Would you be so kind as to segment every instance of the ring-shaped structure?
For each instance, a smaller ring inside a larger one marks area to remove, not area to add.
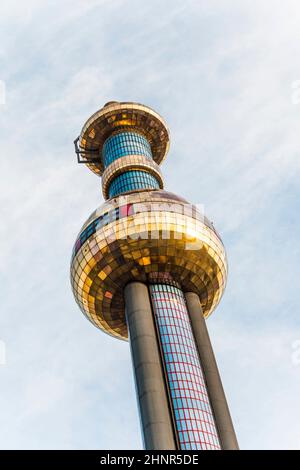
[[[108,136],[117,131],[125,130],[126,131],[130,130],[141,133],[149,141],[154,161],[158,164],[162,162],[168,152],[170,139],[168,127],[162,117],[152,109],[139,103],[125,102],[109,102],[101,109],[92,115],[86,122],[83,127],[80,135],[78,144],[81,151],[84,152],[84,159],[88,160],[87,166],[96,174],[100,175],[104,172],[104,167],[102,157],[102,151],[103,145]]]
[[[102,190],[104,198],[107,199],[109,198],[109,188],[110,184],[114,178],[123,173],[130,170],[135,170],[146,171],[152,175],[156,178],[159,184],[160,189],[163,189],[164,186],[163,179],[160,168],[153,160],[146,157],[142,155],[129,155],[127,156],[121,157],[111,163],[105,170],[102,176]]]

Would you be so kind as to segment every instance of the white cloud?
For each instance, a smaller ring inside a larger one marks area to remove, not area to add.
[[[298,2],[218,1],[154,2],[142,4],[136,1],[67,1],[61,2],[1,3],[0,12],[6,19],[0,38],[0,53],[5,62],[1,78],[6,84],[6,105],[0,107],[2,224],[0,232],[1,256],[2,315],[0,321],[0,338],[6,344],[7,364],[0,367],[0,440],[2,448],[132,448],[141,446],[128,346],[105,336],[86,321],[73,300],[69,283],[69,260],[73,242],[82,223],[101,202],[100,180],[76,163],[72,144],[86,118],[111,99],[140,101],[155,108],[168,120],[172,138],[171,152],[163,167],[167,188],[205,205],[207,212],[223,235],[229,256],[230,278],[225,296],[209,324],[241,445],[245,448],[299,448],[298,386],[299,368],[291,361],[292,345],[298,338],[299,273],[298,210],[298,127],[300,107],[291,102],[291,84],[300,78],[298,29],[300,10]]]

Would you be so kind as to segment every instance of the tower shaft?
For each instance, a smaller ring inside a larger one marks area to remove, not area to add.
[[[172,450],[176,449],[176,442],[168,400],[167,392],[159,350],[156,331],[152,312],[148,289],[146,285],[138,282],[134,282],[127,285],[124,291],[127,323],[129,329],[130,343],[140,418],[145,448],[150,449],[159,450],[168,449]]]
[[[230,413],[216,361],[205,321],[202,315],[199,314],[202,310],[200,301],[198,295],[192,292],[187,292],[185,295],[191,323],[200,359],[204,372],[207,388],[217,427],[221,445],[223,450],[238,450],[239,448]]]
[[[71,282],[76,301],[84,314],[98,328],[119,339],[129,339],[144,443],[147,449],[192,450],[239,449],[217,366],[206,327],[205,320],[217,306],[225,289],[227,276],[227,262],[225,249],[220,236],[212,224],[198,208],[177,195],[163,190],[164,184],[159,165],[167,154],[169,147],[169,131],[162,117],[150,108],[137,103],[109,102],[87,120],[75,144],[78,162],[86,164],[94,173],[102,176],[102,189],[105,201],[88,219],[79,233],[73,251],[71,263]]]
[[[190,292],[184,294],[178,287],[167,284],[151,284],[147,286],[138,282],[127,284],[124,291],[127,321],[138,401],[145,448],[149,450],[167,449],[196,450],[202,449],[209,450],[237,450],[238,446],[227,403],[204,319],[198,312],[202,312],[199,296]]]

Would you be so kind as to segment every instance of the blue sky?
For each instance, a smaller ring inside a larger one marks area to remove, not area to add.
[[[0,5],[0,92],[5,87],[5,104],[0,98],[1,194],[1,294],[0,339],[6,350],[6,361],[0,368],[0,448],[72,449],[141,448],[141,441],[128,344],[106,336],[90,324],[80,312],[72,296],[69,280],[69,264],[72,247],[81,225],[102,200],[100,180],[85,168],[76,164],[73,143],[86,119],[108,100],[143,102],[165,116],[171,131],[171,150],[162,167],[167,189],[203,206],[220,233],[227,249],[229,264],[229,281],[224,297],[208,323],[240,445],[244,449],[291,449],[300,447],[300,421],[299,220],[299,159],[300,73],[299,40],[300,5],[297,0],[238,1],[233,0],[171,1],[102,0],[26,1],[11,0]]]

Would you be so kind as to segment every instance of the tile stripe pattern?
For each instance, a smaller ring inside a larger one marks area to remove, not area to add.
[[[109,187],[109,198],[112,198],[121,194],[127,193],[133,191],[143,190],[148,189],[159,189],[159,183],[155,176],[145,171],[137,170],[129,170],[115,177],[112,181]]]
[[[150,285],[150,292],[156,325],[158,330],[166,373],[180,446],[181,450],[220,450],[220,444],[200,362],[192,330],[183,292],[175,286],[159,284]]]
[[[145,137],[138,133],[130,131],[120,132],[112,135],[105,141],[102,152],[105,170],[116,161],[124,156],[139,155],[143,156],[147,159],[152,160],[151,146]],[[114,176],[108,187],[108,194],[109,198],[134,191],[149,189],[160,189],[160,184],[157,178],[146,168],[140,168],[127,170],[124,168],[123,172]]]
[[[105,142],[103,148],[103,154],[104,166],[106,167],[114,161],[119,158],[123,156],[132,155],[142,155],[152,160],[151,146],[145,137],[135,132],[127,132],[129,131],[115,134],[109,137]]]

